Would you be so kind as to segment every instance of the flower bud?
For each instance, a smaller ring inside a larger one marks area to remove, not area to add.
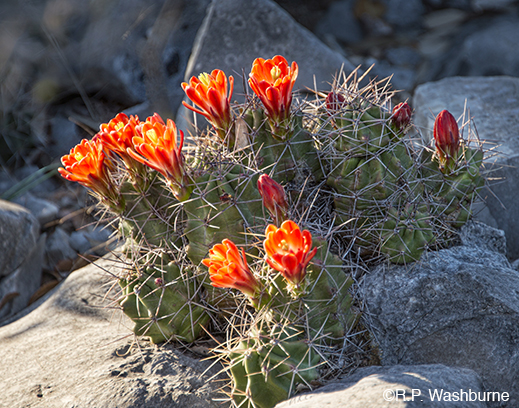
[[[279,225],[285,219],[288,207],[286,196],[284,189],[281,185],[265,174],[262,174],[258,180],[258,189],[263,200],[263,204],[267,210],[268,210],[276,224]]]
[[[412,109],[406,102],[402,102],[394,107],[392,113],[391,122],[397,130],[404,130],[409,124],[411,120],[412,113]]]
[[[433,133],[436,149],[436,155],[438,158],[440,165],[440,170],[445,173],[452,171],[457,159],[458,151],[460,146],[459,131],[457,123],[452,114],[446,110],[442,110],[438,115],[435,120]]]
[[[344,96],[341,94],[336,93],[332,91],[327,95],[326,100],[326,108],[328,112],[329,115],[332,115],[338,112],[342,109],[345,104],[346,100]]]

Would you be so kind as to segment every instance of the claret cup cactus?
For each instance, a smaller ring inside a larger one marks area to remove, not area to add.
[[[234,405],[269,408],[301,389],[311,389],[329,374],[345,368],[343,355],[360,330],[358,314],[353,307],[351,271],[361,262],[409,263],[418,260],[424,251],[448,244],[456,230],[469,219],[471,206],[484,182],[481,172],[483,152],[460,138],[457,122],[446,110],[438,115],[434,128],[434,148],[421,146],[412,139],[412,110],[406,102],[392,107],[388,81],[371,82],[361,89],[356,71],[334,84],[329,92],[315,92],[315,98],[300,100],[292,93],[299,69],[297,64],[279,56],[254,61],[248,82],[253,92],[243,104],[232,103],[234,78],[217,69],[181,84],[192,104],[183,102],[190,109],[205,116],[211,127],[190,136],[190,143],[184,144],[184,134],[173,121],[155,114],[144,120],[121,113],[101,128],[92,140],[84,140],[62,159],[61,176],[86,186],[118,223],[129,267],[118,279],[120,290],[117,302],[135,324],[134,334],[148,337],[154,343],[173,341],[187,345],[208,334],[224,335],[226,339],[213,349],[232,379],[226,392]]]

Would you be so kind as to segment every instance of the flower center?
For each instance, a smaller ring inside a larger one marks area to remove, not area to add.
[[[149,129],[146,133],[147,137],[153,142],[157,142],[158,138],[156,131],[153,129]]]
[[[278,245],[279,248],[284,251],[288,251],[289,250],[289,246],[285,239],[282,239]]]
[[[211,79],[209,74],[204,72],[205,73],[201,73],[198,78],[205,86],[209,86],[211,82]]]
[[[275,82],[281,75],[281,70],[278,66],[274,66],[271,70],[270,72],[272,77],[272,81]]]

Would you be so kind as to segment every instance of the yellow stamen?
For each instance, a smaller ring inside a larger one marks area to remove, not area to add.
[[[158,138],[157,134],[154,129],[151,129],[147,131],[146,134],[150,139],[151,141],[156,142],[157,142]]]
[[[209,74],[204,72],[205,73],[201,73],[198,78],[205,86],[209,86],[211,82],[211,79]]]
[[[288,242],[287,244],[286,240],[282,239],[280,243],[279,242],[278,247],[282,249],[284,251],[288,251],[289,247]]]
[[[275,81],[279,78],[281,74],[281,70],[278,66],[274,66],[271,70],[270,72],[272,77],[272,80]]]

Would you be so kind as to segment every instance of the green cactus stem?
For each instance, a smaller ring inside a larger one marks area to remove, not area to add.
[[[210,319],[209,313],[200,303],[200,287],[189,268],[182,268],[173,261],[168,261],[167,256],[163,255],[153,262],[133,272],[128,278],[118,280],[122,290],[121,305],[125,314],[132,319],[135,324],[133,331],[137,335],[149,337],[154,344],[166,341],[179,341],[190,343],[205,333],[203,329],[208,323]]]
[[[263,331],[242,341],[229,353],[230,361],[230,371],[233,381],[231,394],[237,406],[247,400],[251,401],[248,406],[260,408],[272,408],[278,403],[289,398],[299,384],[310,386],[311,382],[320,377],[317,368],[321,357],[303,340],[298,337],[297,331],[287,325],[283,328],[275,328],[269,333]]]
[[[245,114],[245,120],[251,130],[251,137],[252,147],[257,157],[257,166],[259,170],[271,176],[274,180],[285,183],[296,179],[300,181],[310,177],[318,183],[323,176],[322,164],[315,147],[312,135],[304,128],[302,115],[293,115],[290,136],[281,141],[273,137],[269,128],[266,124],[267,120],[262,109],[248,110]]]
[[[196,178],[196,184],[190,199],[183,203],[184,210],[187,221],[185,231],[189,244],[187,251],[189,259],[197,266],[207,255],[208,251],[212,246],[226,238],[238,245],[250,244],[254,239],[251,235],[251,228],[259,223],[263,226],[264,222],[261,198],[256,186],[258,176],[251,176],[242,171],[241,167],[237,166],[224,172],[207,170],[203,174]]]

